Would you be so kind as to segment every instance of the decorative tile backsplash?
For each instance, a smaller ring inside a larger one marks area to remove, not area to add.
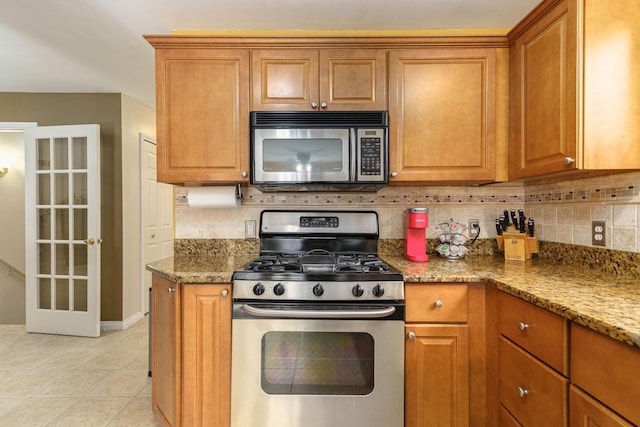
[[[524,209],[526,217],[534,217],[539,240],[544,241],[586,246],[591,246],[591,220],[602,220],[606,222],[606,248],[640,253],[640,172],[629,173],[540,185],[525,186],[515,183],[468,187],[443,186],[407,187],[386,187],[375,193],[263,193],[253,187],[245,188],[241,208],[211,209],[192,208],[181,203],[176,203],[176,239],[243,239],[245,235],[245,221],[253,220],[259,223],[260,211],[267,209],[375,210],[379,214],[381,239],[402,239],[404,210],[410,207],[429,207],[429,226],[427,236],[434,239],[437,224],[451,219],[465,223],[470,219],[480,219],[481,239],[495,239],[495,218],[506,209]],[[175,187],[175,199],[182,200],[187,193],[187,188]]]

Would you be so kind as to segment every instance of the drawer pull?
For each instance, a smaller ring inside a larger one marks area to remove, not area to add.
[[[412,331],[411,330],[408,334],[408,338],[411,340],[415,339],[416,336],[414,332]]]
[[[443,302],[440,300],[436,300],[434,304],[436,308],[439,308],[443,306]]]
[[[227,289],[223,289],[220,294],[221,294],[222,297],[224,297],[228,296],[228,291]]]
[[[521,388],[523,387],[518,387],[518,389],[517,390],[520,397],[523,398],[528,395],[528,390]]]
[[[518,325],[518,328],[522,331],[526,330],[529,326],[528,324],[521,321],[519,321],[517,325]]]
[[[171,294],[175,292],[175,288],[173,287],[168,287],[168,293]]]

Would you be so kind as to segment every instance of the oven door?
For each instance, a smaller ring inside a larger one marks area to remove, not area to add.
[[[286,128],[274,129],[254,128],[252,132],[252,184],[286,183],[290,184],[305,183],[348,183],[353,175],[350,165],[351,130],[344,128],[339,129],[325,128]]]
[[[389,313],[389,306],[359,308],[340,304],[333,307],[320,306],[315,310],[307,303],[302,311],[287,305],[249,304],[249,311],[244,304],[236,303],[234,307],[232,330],[232,372],[231,427],[324,427],[328,426],[371,427],[375,426],[402,427],[404,422],[404,338],[403,305],[394,308],[395,313]],[[358,316],[357,311],[364,311],[363,316]]]

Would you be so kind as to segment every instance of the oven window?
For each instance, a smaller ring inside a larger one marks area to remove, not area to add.
[[[274,331],[265,333],[262,338],[261,377],[262,388],[267,394],[310,395],[366,395],[372,392],[374,387],[374,340],[370,334],[359,332],[291,332]]]

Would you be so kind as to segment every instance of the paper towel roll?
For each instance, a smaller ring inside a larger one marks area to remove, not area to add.
[[[189,188],[187,198],[189,207],[202,208],[224,208],[239,207],[240,203],[239,199],[236,196],[237,191],[235,186],[218,186],[214,187],[205,187]]]

